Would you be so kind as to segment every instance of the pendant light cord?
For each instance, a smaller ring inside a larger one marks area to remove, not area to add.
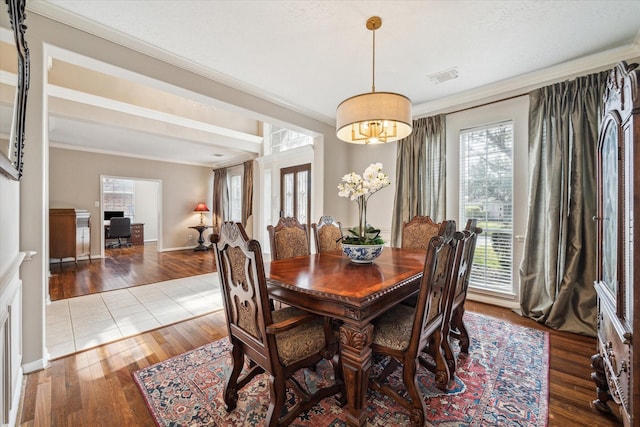
[[[373,34],[373,46],[372,65],[372,92],[375,92],[375,32],[376,32],[375,28],[372,30]]]

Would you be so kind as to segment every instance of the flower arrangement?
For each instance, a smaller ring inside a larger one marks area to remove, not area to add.
[[[352,228],[348,230],[351,235],[343,238],[343,243],[348,244],[368,245],[381,244],[385,243],[379,235],[380,230],[373,227],[366,222],[367,201],[374,193],[391,184],[386,173],[382,173],[382,163],[374,163],[367,167],[362,176],[352,172],[343,176],[342,181],[338,186],[339,194],[340,197],[346,197],[358,203],[359,222],[357,227]]]

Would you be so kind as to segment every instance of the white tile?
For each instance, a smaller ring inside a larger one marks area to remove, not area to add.
[[[119,328],[123,336],[126,337],[134,335],[157,328],[163,326],[157,319],[151,317],[151,319],[126,325],[119,325]]]
[[[47,350],[48,348],[50,358],[53,359],[77,352],[76,351],[75,343],[71,340],[66,342],[55,345],[51,345],[47,344]]]
[[[97,322],[74,322],[73,326],[73,330],[75,337],[85,337],[91,335],[98,335],[106,331],[117,329],[117,324],[113,319],[110,319]]]
[[[222,308],[222,299],[217,272],[202,275],[91,295],[53,302],[47,306],[47,347],[52,358],[61,356],[150,330],[166,325],[171,324]]]
[[[75,337],[75,342],[77,351],[80,351],[122,338],[123,336],[119,329],[117,328],[103,331],[87,336]]]
[[[133,324],[140,322],[145,322],[149,320],[153,320],[156,318],[149,311],[145,310],[140,312],[125,314],[121,316],[114,318],[118,326],[121,327],[124,325],[128,325]]]

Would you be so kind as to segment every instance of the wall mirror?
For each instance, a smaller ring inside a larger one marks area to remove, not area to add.
[[[29,52],[24,36],[26,28],[24,24],[25,14],[25,0],[5,0],[5,11],[0,12],[3,25],[0,29],[2,33],[0,40],[0,54],[4,60],[0,62],[0,173],[14,180],[20,180],[23,170],[23,156],[27,94],[29,82]],[[11,32],[5,29],[11,27]]]

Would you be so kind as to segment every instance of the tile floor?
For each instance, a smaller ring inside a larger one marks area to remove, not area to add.
[[[218,273],[207,274],[96,294],[55,301],[46,306],[46,344],[52,359],[80,351],[166,325],[178,322],[223,308],[222,298],[219,287]]]

